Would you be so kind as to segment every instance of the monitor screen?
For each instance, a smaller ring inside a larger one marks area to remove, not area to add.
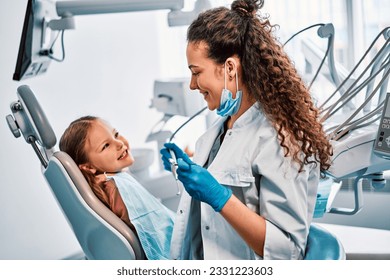
[[[44,49],[44,41],[50,41],[51,39],[51,34],[44,34],[51,31],[44,27],[44,16],[50,15],[50,10],[52,10],[53,3],[48,1],[28,0],[27,5],[19,48],[15,71],[13,75],[13,80],[19,81],[23,79],[35,76],[46,72],[49,66],[51,59],[45,55],[40,55],[41,50]]]

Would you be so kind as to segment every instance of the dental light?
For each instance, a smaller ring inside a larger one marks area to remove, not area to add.
[[[210,7],[209,0],[197,0],[193,11],[184,11],[180,10],[184,7],[184,0],[106,0],[62,1],[54,2],[50,0],[28,0],[19,49],[13,80],[18,81],[45,73],[48,69],[49,65],[52,60],[63,61],[65,57],[63,38],[64,30],[75,29],[74,16],[84,15],[142,11],[161,10],[171,10],[168,14],[168,26],[189,25],[199,12]],[[58,36],[61,32],[62,48],[62,58],[56,58],[53,53],[53,48]]]

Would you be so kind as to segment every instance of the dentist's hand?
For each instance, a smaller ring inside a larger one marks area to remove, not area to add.
[[[215,178],[204,168],[194,163],[187,157],[178,158],[178,178],[183,184],[186,190],[193,198],[206,203],[210,205],[216,212],[220,212],[226,203],[230,198],[232,194],[232,190],[219,184]]]
[[[165,143],[163,148],[160,150],[162,161],[163,161],[164,169],[168,171],[171,171],[171,164],[169,160],[170,159],[172,158],[170,152],[170,150],[173,151],[176,157],[176,161],[177,160],[180,158],[185,158],[189,159],[188,155],[179,148],[176,144],[172,143]]]

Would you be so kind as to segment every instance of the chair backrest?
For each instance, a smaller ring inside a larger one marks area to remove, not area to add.
[[[32,145],[43,167],[43,174],[73,231],[87,259],[145,259],[145,255],[137,237],[129,227],[96,197],[81,172],[70,156],[61,151],[53,152],[53,148],[56,143],[56,137],[43,111],[30,88],[26,86],[20,86],[17,92],[19,100],[11,104],[12,115],[6,117],[9,126],[16,138],[23,135],[26,141]]]
[[[346,255],[343,247],[341,243],[336,236],[331,233],[322,227],[316,224],[312,224],[310,227],[305,256],[304,260],[342,260],[346,259]]]

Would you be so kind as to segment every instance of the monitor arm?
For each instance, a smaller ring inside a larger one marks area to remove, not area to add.
[[[162,9],[179,10],[183,8],[184,4],[184,0],[97,0],[89,1],[86,0],[82,1],[56,1],[56,9],[58,16],[81,15],[99,14],[108,13],[130,12],[135,11],[162,10]]]
[[[55,5],[57,14],[62,18],[66,18],[78,15],[102,14],[109,13],[132,12],[141,11],[162,10],[166,9],[170,10],[168,17],[168,25],[170,26],[189,25],[200,12],[211,7],[211,6],[208,0],[197,0],[192,11],[184,11],[180,10],[184,7],[184,0],[97,0],[89,1],[83,0],[85,1],[57,1]]]

